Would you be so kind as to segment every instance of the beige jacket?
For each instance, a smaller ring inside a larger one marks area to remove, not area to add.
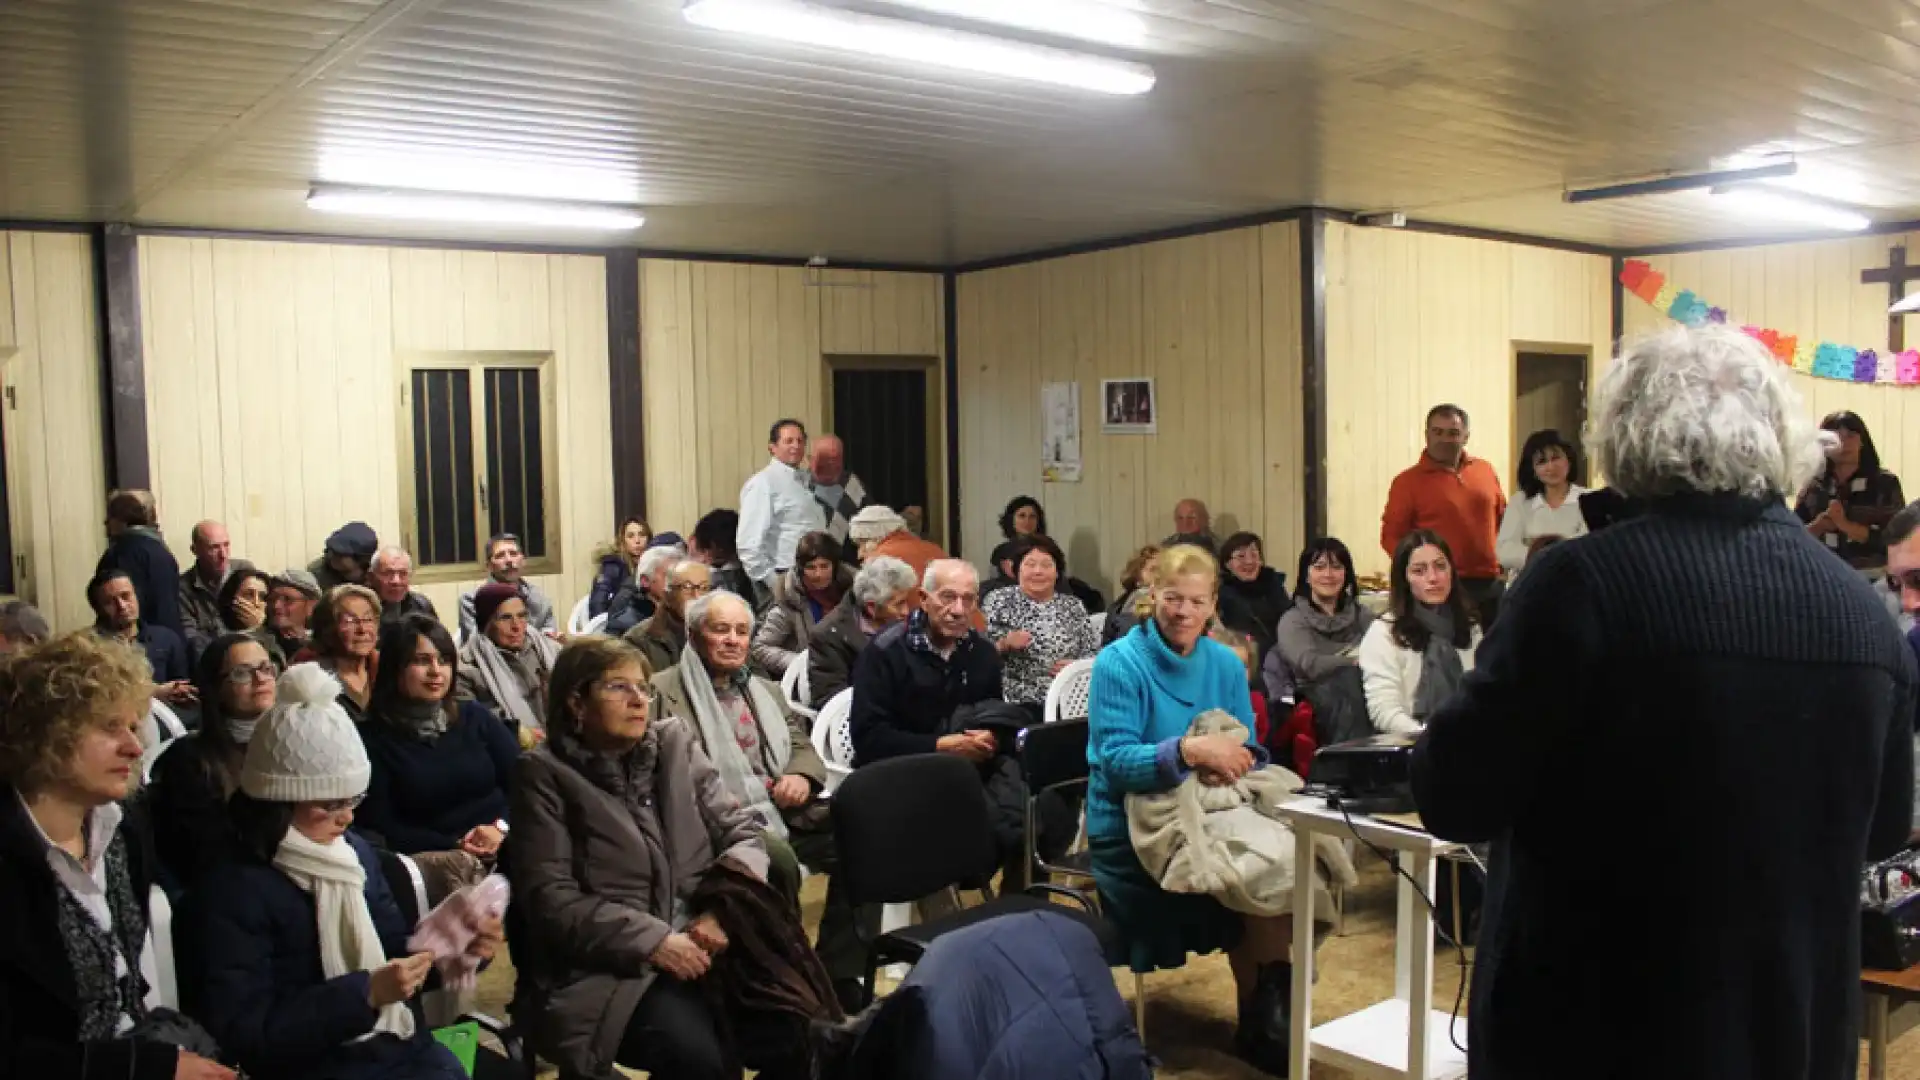
[[[1230,910],[1258,916],[1276,916],[1292,911],[1296,869],[1295,835],[1276,813],[1303,786],[1300,777],[1281,766],[1257,768],[1232,785],[1208,786],[1192,775],[1167,792],[1128,795],[1125,800],[1131,840],[1144,869],[1168,892],[1211,894]],[[1357,884],[1357,874],[1344,848],[1332,836],[1315,835],[1315,909],[1318,921],[1331,923],[1334,909],[1327,883],[1330,876],[1346,887]],[[1244,725],[1223,710],[1211,710],[1194,719],[1189,735],[1225,734],[1244,744],[1249,734]]]
[[[759,826],[722,787],[689,727],[677,719],[656,719],[658,753],[650,802],[637,814],[607,776],[591,777],[549,743],[522,756],[512,798],[509,870],[514,903],[527,931],[513,946],[524,998],[515,1018],[528,1026],[535,1050],[572,1077],[615,1080],[614,1056],[635,1007],[657,974],[648,958],[674,928],[676,907],[723,856],[765,880],[767,855]]]

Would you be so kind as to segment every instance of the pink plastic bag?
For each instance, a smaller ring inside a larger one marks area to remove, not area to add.
[[[458,991],[471,988],[475,983],[480,961],[466,952],[485,924],[503,917],[510,901],[510,885],[502,875],[492,874],[476,884],[456,891],[421,919],[408,941],[410,952],[432,952],[446,989]]]

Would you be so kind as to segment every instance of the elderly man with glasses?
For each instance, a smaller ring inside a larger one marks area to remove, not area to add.
[[[686,611],[693,601],[713,590],[711,567],[689,558],[673,565],[667,572],[664,600],[652,616],[626,633],[625,640],[640,650],[656,673],[678,664],[687,642]]]

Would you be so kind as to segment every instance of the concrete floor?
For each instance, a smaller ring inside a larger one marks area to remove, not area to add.
[[[1265,1080],[1265,1075],[1243,1064],[1229,1052],[1235,1015],[1231,976],[1223,955],[1193,958],[1182,970],[1152,974],[1147,980],[1147,1046],[1163,1063],[1157,1075],[1165,1080]],[[1394,879],[1383,863],[1362,851],[1358,861],[1362,882],[1349,896],[1345,935],[1328,937],[1317,952],[1320,977],[1314,992],[1315,1021],[1327,1022],[1392,995]],[[503,961],[482,974],[477,1003],[482,1010],[504,1018],[512,983],[512,965]],[[1452,950],[1436,943],[1434,984],[1436,1008],[1451,1009],[1462,969]],[[1920,1080],[1920,1033],[1893,1042],[1889,1058],[1889,1080]],[[826,882],[816,876],[803,891],[803,914],[810,929],[816,928]],[[1349,1080],[1349,1073],[1329,1066],[1316,1065],[1311,1080]],[[1132,1000],[1132,979],[1122,968],[1114,973],[1123,996]],[[1459,1033],[1465,1038],[1464,1003]],[[543,1079],[558,1075],[550,1069],[540,1073]],[[1864,1045],[1860,1077],[1866,1077]]]

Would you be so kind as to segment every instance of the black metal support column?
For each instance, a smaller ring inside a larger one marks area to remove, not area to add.
[[[103,427],[109,488],[151,488],[139,277],[138,240],[131,226],[123,224],[104,225],[97,241],[97,264],[103,350]]]
[[[639,277],[639,251],[624,248],[605,254],[613,500],[616,521],[628,515],[645,516],[646,506],[643,397],[640,346]]]
[[[1304,211],[1299,220],[1302,349],[1304,513],[1307,540],[1326,535],[1328,516],[1327,450],[1328,428],[1326,393],[1326,297],[1327,283],[1325,250],[1328,213],[1320,209]]]

